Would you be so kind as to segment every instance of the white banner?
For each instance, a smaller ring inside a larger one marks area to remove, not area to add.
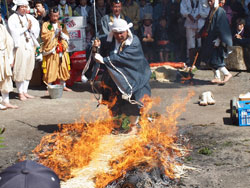
[[[87,25],[86,18],[81,16],[79,17],[72,17],[64,18],[63,21],[66,25],[67,29],[69,33],[69,48],[68,50],[69,52],[82,51],[86,49],[86,36],[85,29]]]

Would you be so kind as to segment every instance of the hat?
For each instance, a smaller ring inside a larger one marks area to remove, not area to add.
[[[107,41],[111,42],[113,38],[114,32],[121,32],[128,31],[129,39],[130,42],[132,42],[133,38],[133,36],[131,32],[130,28],[133,27],[133,23],[129,23],[128,25],[127,21],[126,21],[122,19],[115,19],[114,22],[109,22],[109,25],[110,31],[108,35]]]
[[[13,0],[14,5],[15,4],[12,9],[14,11],[16,11],[17,7],[17,6],[26,5],[28,6],[29,4],[27,0]]]
[[[152,15],[148,13],[146,14],[144,14],[143,20],[152,20]]]
[[[129,25],[125,20],[121,19],[115,19],[114,22],[109,22],[109,26],[111,31],[116,32],[122,32],[126,31],[133,26],[133,23],[129,23]]]
[[[60,181],[57,175],[50,169],[44,166],[33,161],[27,160],[15,164],[7,168],[2,172],[0,174],[0,188],[36,188],[34,187],[43,188],[60,188]]]
[[[122,3],[122,1],[120,0],[112,0],[112,4],[115,3],[115,4]]]

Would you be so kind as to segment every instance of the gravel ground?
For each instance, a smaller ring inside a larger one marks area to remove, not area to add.
[[[188,139],[191,151],[189,156],[185,160],[185,165],[196,168],[196,170],[187,171],[184,177],[179,180],[178,187],[196,187],[202,188],[206,187],[227,188],[245,188],[250,186],[250,140],[249,135],[250,131],[250,127],[241,127],[232,125],[230,118],[230,100],[238,95],[249,91],[249,73],[245,72],[232,72],[233,77],[225,86],[212,85],[209,81],[213,76],[212,71],[206,70],[197,70],[192,83],[188,83],[182,84],[178,82],[172,83],[160,83],[155,81],[151,81],[152,93],[152,97],[161,97],[161,104],[153,109],[162,114],[167,106],[173,103],[173,98],[177,95],[185,97],[189,91],[195,91],[195,96],[188,103],[186,107],[186,111],[179,117],[178,121],[179,133]],[[31,88],[29,92],[37,98],[23,102],[19,101],[16,93],[11,93],[11,99],[12,103],[18,105],[20,109],[0,111],[0,127],[4,127],[7,129],[3,135],[5,147],[0,149],[0,171],[16,162],[19,156],[32,154],[30,153],[38,144],[43,136],[57,130],[57,124],[73,123],[80,120],[82,116],[89,117],[89,114],[96,109],[97,102],[96,102],[88,84],[84,84],[76,83],[73,87],[73,92],[64,92],[62,98],[58,99],[51,99],[46,96],[46,87]],[[202,106],[198,106],[198,99],[200,94],[205,91],[211,91],[214,95],[216,101],[216,105]]]

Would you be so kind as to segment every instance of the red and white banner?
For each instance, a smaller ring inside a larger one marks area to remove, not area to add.
[[[81,17],[72,17],[64,18],[64,20],[63,20],[67,27],[67,31],[68,29],[70,39],[69,40],[69,48],[68,50],[69,52],[82,51],[86,49],[86,36],[85,29],[87,25],[86,21],[86,17],[79,16]]]

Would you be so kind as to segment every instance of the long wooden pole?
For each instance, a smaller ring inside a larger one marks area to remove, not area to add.
[[[7,0],[3,0],[5,1],[5,5],[7,16],[7,18],[9,18],[9,14],[8,7]]]

